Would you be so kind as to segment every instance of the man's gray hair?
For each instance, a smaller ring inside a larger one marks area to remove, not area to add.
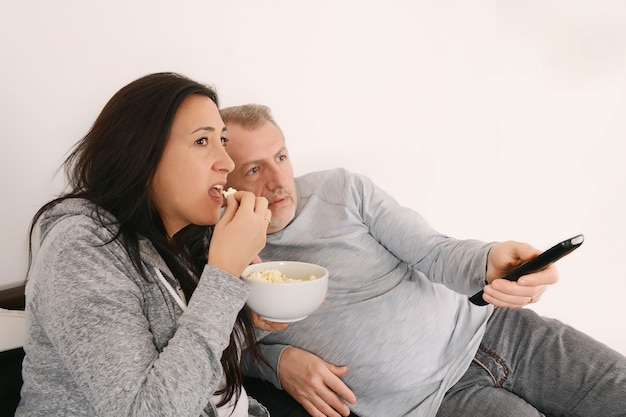
[[[273,116],[271,110],[268,106],[257,104],[246,104],[246,105],[227,107],[220,110],[220,114],[225,124],[228,125],[229,123],[238,125],[248,130],[252,130],[261,127],[265,122],[270,122],[280,129]]]

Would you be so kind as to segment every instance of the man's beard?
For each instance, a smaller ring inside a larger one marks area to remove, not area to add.
[[[271,202],[281,199],[288,198],[291,203],[291,205],[280,208],[277,212],[272,212],[272,215],[269,227],[275,229],[281,230],[291,222],[295,216],[296,208],[295,202],[292,197],[292,193],[284,189],[279,189],[266,196],[266,198]]]
[[[295,216],[295,205],[290,205],[292,206],[282,208],[279,213],[276,214],[272,213],[272,217],[270,221],[270,228],[276,228],[281,230],[287,226],[291,222]]]

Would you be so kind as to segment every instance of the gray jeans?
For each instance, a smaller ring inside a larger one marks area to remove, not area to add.
[[[600,416],[607,417],[626,416],[626,357],[582,333],[556,320],[541,317],[529,309],[511,309],[497,308],[489,321],[486,333],[474,360],[465,374],[446,394],[437,415],[439,417],[475,416],[486,417],[573,416],[590,417]]]

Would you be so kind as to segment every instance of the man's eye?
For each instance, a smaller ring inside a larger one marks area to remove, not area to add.
[[[198,145],[206,145],[208,142],[208,138],[207,140],[206,136],[195,141]]]
[[[277,161],[281,162],[284,162],[286,159],[287,158],[286,155],[282,155],[278,157],[277,160]]]
[[[225,146],[229,141],[229,139],[225,137],[222,137],[220,138],[222,146]]]
[[[259,169],[258,167],[254,167],[252,168],[248,171],[248,175],[253,175],[257,173]]]

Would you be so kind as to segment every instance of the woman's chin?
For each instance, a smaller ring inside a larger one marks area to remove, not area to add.
[[[204,219],[202,224],[206,226],[208,226],[215,225],[220,219],[220,215],[219,210],[215,215],[207,217]]]

